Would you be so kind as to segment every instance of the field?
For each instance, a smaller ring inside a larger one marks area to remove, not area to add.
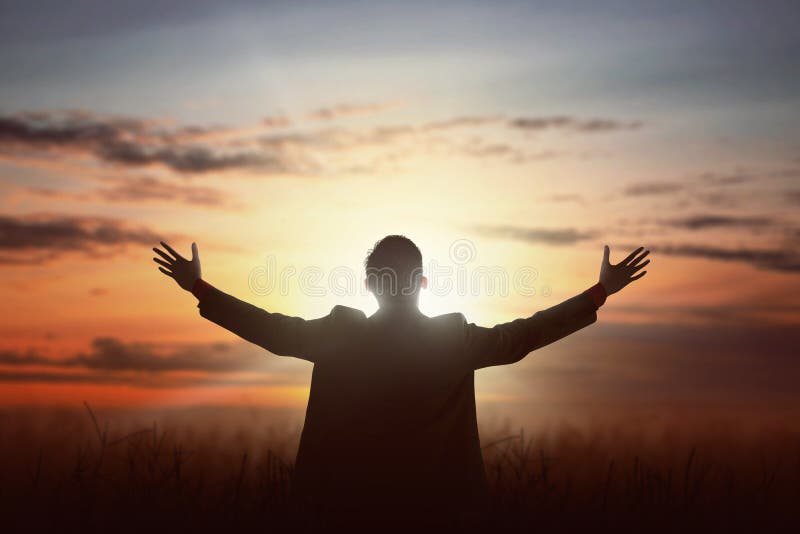
[[[143,418],[86,407],[79,410],[7,410],[0,413],[0,510],[4,532],[63,531],[89,532],[152,531],[302,531],[311,528],[287,501],[292,465],[300,429],[295,413],[267,420],[256,411],[203,412],[143,422]],[[482,429],[482,444],[493,495],[491,526],[493,531],[527,532],[598,531],[661,532],[800,531],[800,432],[778,424],[744,429],[730,422],[678,425],[662,421],[657,424],[633,421],[626,424],[605,422],[579,426],[560,424],[522,430],[505,423]]]

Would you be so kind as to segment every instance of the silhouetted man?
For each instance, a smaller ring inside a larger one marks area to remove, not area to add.
[[[417,307],[419,291],[427,286],[419,248],[405,236],[391,235],[377,242],[366,259],[367,288],[376,296],[380,309],[368,318],[361,310],[336,305],[326,317],[310,320],[267,312],[216,289],[202,280],[197,247],[193,242],[191,261],[182,257],[163,241],[164,251],[154,247],[160,270],[198,298],[200,315],[275,354],[306,359],[314,364],[305,423],[297,456],[293,490],[303,503],[328,518],[381,517],[383,521],[427,517],[444,520],[482,511],[488,501],[488,490],[479,441],[474,394],[474,370],[516,362],[535,350],[596,322],[596,312],[608,296],[645,275],[648,251],[639,248],[615,266],[609,262],[609,249],[606,245],[598,283],[582,293],[532,316],[487,328],[468,323],[460,312],[427,318]]]

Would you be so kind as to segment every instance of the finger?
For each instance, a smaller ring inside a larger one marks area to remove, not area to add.
[[[647,250],[644,253],[632,261],[629,265],[631,267],[636,265],[644,259],[650,252],[651,251]]]
[[[630,254],[621,262],[617,265],[627,265],[629,261],[631,261],[638,253],[644,249],[644,247],[639,247],[634,251]]]
[[[632,268],[631,273],[631,274],[635,273],[643,268],[650,263],[650,260],[646,260],[645,262]]]
[[[154,262],[165,267],[169,269],[172,269],[172,264],[166,262],[157,258],[152,258]]]
[[[606,264],[610,263],[609,262],[610,254],[610,250],[608,245],[604,245],[604,251],[603,262]]]
[[[177,259],[185,259],[166,243],[162,241],[161,240],[160,244]]]
[[[647,271],[643,271],[643,272],[631,278],[630,280],[633,281],[637,280],[647,274]]]
[[[170,263],[170,265],[176,261],[176,260],[157,248],[153,248],[153,251],[160,255],[163,258],[168,262]]]
[[[157,268],[164,274],[172,278],[174,278],[173,274],[169,271],[168,271],[161,267]]]
[[[195,261],[198,257],[199,255],[197,243],[193,242],[191,247],[192,255],[192,261]]]

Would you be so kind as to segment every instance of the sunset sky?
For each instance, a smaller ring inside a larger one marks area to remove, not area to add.
[[[487,326],[535,313],[596,283],[604,243],[617,262],[639,244],[652,249],[648,276],[608,300],[595,325],[510,367],[478,371],[476,382],[481,411],[525,417],[557,411],[637,406],[772,410],[800,408],[800,31],[800,8],[790,2],[535,2],[174,2],[1,2],[0,9],[0,402],[7,405],[183,406],[233,404],[302,408],[306,402],[311,364],[267,354],[199,317],[195,299],[154,268],[151,249],[162,238],[187,255],[192,240],[199,245],[205,279],[223,290],[271,311],[313,318],[339,303],[372,312],[377,306],[360,288],[363,257],[376,240],[389,233],[405,234],[419,245],[426,261],[474,276],[481,269],[534,273],[525,288],[494,294],[485,287],[424,293],[421,306],[428,315],[461,310],[469,320]],[[261,291],[253,282],[269,263],[289,276],[284,290]],[[319,273],[312,289],[299,273]],[[352,275],[354,287],[331,287]]]

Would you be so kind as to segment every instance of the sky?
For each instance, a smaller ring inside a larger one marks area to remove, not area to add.
[[[361,288],[363,258],[374,242],[386,234],[404,233],[421,247],[427,274],[439,282],[422,297],[421,307],[429,316],[459,310],[471,321],[487,326],[534,314],[595,284],[605,243],[616,262],[641,244],[652,250],[647,276],[609,299],[594,325],[515,364],[477,372],[476,385],[480,413],[527,418],[639,408],[759,413],[800,409],[798,346],[800,339],[800,35],[796,30],[800,10],[793,2],[392,2],[0,2],[0,324],[0,402],[7,406],[73,406],[87,400],[97,405],[137,407],[219,405],[304,408],[311,364],[267,354],[199,317],[195,299],[155,270],[151,250],[162,238],[187,255],[194,240],[199,246],[205,280],[264,309],[310,318],[324,315],[337,303],[373,312],[377,306]]]

